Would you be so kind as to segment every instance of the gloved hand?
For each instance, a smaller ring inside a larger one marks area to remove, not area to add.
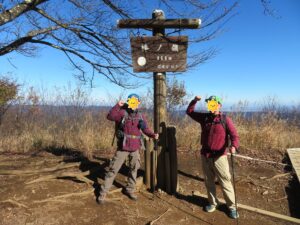
[[[144,121],[143,120],[139,120],[138,124],[138,128],[142,130],[146,129],[146,125]]]

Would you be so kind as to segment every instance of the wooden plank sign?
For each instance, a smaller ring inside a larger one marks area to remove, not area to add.
[[[132,55],[133,66],[134,72],[181,72],[186,70],[186,69],[188,38],[187,36],[176,36],[162,37],[158,36],[148,37],[143,36],[139,37],[134,37],[130,38]]]

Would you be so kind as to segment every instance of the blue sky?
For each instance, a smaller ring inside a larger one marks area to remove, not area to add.
[[[226,32],[208,43],[204,43],[203,47],[212,46],[218,48],[219,52],[215,57],[204,64],[177,77],[180,80],[184,81],[188,92],[193,95],[205,96],[215,94],[222,96],[225,100],[224,104],[233,104],[240,100],[246,100],[252,103],[260,102],[268,96],[275,96],[282,104],[300,104],[300,98],[299,84],[300,80],[300,0],[272,0],[271,5],[281,18],[277,19],[263,14],[263,8],[259,0],[241,0],[237,10],[238,14],[225,25]],[[42,86],[51,92],[54,86],[66,86],[71,83],[74,87],[77,82],[73,75],[71,67],[63,54],[52,49],[44,48],[33,58],[25,57],[14,53],[0,57],[0,74],[11,73],[22,83],[39,88]],[[144,85],[134,90],[126,91],[110,83],[102,77],[95,77],[95,84],[96,88],[91,91],[91,97],[97,101],[110,101],[110,96],[118,96],[122,93],[127,94],[131,92],[136,92],[140,94],[145,94],[148,87],[152,88],[152,80],[146,81]],[[13,63],[13,67],[9,62]]]
[[[226,25],[229,29],[226,33],[215,41],[216,46],[220,48],[220,53],[212,60],[199,68],[199,78],[205,74],[210,77],[215,77],[217,81],[214,83],[214,87],[202,85],[199,90],[203,89],[204,93],[212,92],[225,96],[230,101],[234,102],[240,99],[245,99],[252,102],[258,101],[267,96],[277,96],[279,101],[287,103],[291,101],[300,102],[300,93],[299,89],[300,73],[300,3],[299,1],[272,1],[272,5],[282,17],[279,19],[264,15],[261,5],[253,3],[256,1],[241,1],[239,14]],[[196,90],[197,82],[190,81],[185,84],[193,90]],[[193,74],[190,76],[196,78],[200,82],[202,81]]]

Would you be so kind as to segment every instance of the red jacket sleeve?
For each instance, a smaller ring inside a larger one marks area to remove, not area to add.
[[[145,126],[146,128],[141,131],[146,135],[151,138],[154,138],[155,137],[155,133],[149,128],[146,116],[143,114],[142,117],[145,124]]]
[[[187,108],[186,113],[188,115],[193,119],[198,122],[201,123],[204,121],[205,117],[205,113],[195,112],[195,107],[197,102],[196,100],[192,100]]]
[[[231,142],[231,146],[235,146],[233,147],[237,148],[239,147],[239,137],[236,129],[232,121],[229,117],[226,117],[226,121],[227,127],[229,134]]]
[[[107,116],[107,119],[112,121],[119,122],[123,119],[122,118],[125,114],[125,110],[121,108],[117,103],[109,112]]]

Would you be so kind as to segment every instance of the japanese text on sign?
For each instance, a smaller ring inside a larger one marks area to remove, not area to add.
[[[178,72],[186,70],[186,60],[187,44],[188,40],[187,36],[165,37],[137,37],[131,38],[132,59],[133,61],[134,72]]]

